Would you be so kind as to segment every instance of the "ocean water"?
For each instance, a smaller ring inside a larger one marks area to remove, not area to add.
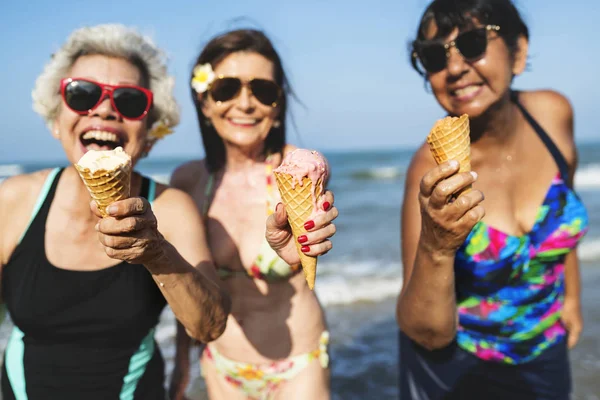
[[[397,327],[394,319],[395,299],[401,287],[400,238],[400,205],[402,200],[405,172],[413,150],[397,150],[325,153],[332,168],[330,187],[334,192],[340,216],[336,222],[338,232],[334,240],[334,249],[320,259],[316,291],[326,311],[331,333],[332,384],[333,399],[398,399],[397,380],[398,373],[397,344]],[[591,229],[579,249],[583,279],[583,292],[585,327],[579,346],[571,353],[576,400],[600,400],[600,314],[600,251],[600,143],[587,144],[579,146],[580,165],[575,180],[576,189],[589,210]],[[167,363],[167,373],[171,371],[174,352],[174,337],[175,331],[172,313],[167,309],[163,314],[156,334]],[[138,164],[138,170],[161,181],[166,181],[175,167],[187,160],[179,159],[154,160],[150,157]],[[204,387],[197,363],[192,368],[193,379],[188,392],[191,400],[206,399]],[[51,166],[38,164],[0,165],[0,178]],[[11,327],[8,321],[0,330],[0,350],[4,347],[7,334]]]

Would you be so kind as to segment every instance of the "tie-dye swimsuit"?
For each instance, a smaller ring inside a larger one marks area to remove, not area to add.
[[[232,360],[219,353],[215,346],[208,344],[203,351],[202,357],[209,361],[213,362],[218,373],[224,376],[225,380],[243,392],[249,400],[267,400],[273,395],[282,383],[291,379],[297,375],[312,362],[316,360],[321,364],[322,368],[328,368],[329,360],[328,350],[329,332],[324,330],[314,351],[281,360],[276,360],[258,365]],[[236,270],[225,267],[218,267],[217,271],[222,280],[237,277],[265,280],[269,282],[275,282],[287,280],[302,270],[300,264],[291,266],[281,259],[264,238],[254,263],[249,269]],[[268,157],[266,164],[267,206],[267,215],[274,213],[274,187],[271,162]],[[210,175],[205,191],[206,199],[211,199],[214,189],[214,176]],[[210,202],[205,202],[203,213],[206,219]]]
[[[512,92],[512,99],[553,157],[559,169],[538,209],[535,223],[530,232],[520,236],[510,235],[482,222],[475,226],[457,253],[454,265],[459,322],[456,341],[442,349],[432,351],[422,347],[401,332],[400,337],[400,394],[402,399],[421,400],[504,399],[519,400],[566,400],[571,392],[571,378],[568,352],[565,339],[566,331],[560,320],[565,291],[564,276],[565,258],[577,245],[588,229],[588,218],[584,206],[568,183],[569,169],[563,156],[547,134],[518,101],[518,92]]]
[[[531,231],[523,235],[517,236],[507,234],[481,222],[476,225],[456,255],[455,267],[459,325],[457,340],[460,347],[482,359],[510,364],[520,364],[531,360],[566,336],[566,331],[560,320],[565,291],[564,280],[565,257],[577,244],[588,230],[588,218],[585,207],[574,191],[568,184],[568,166],[563,156],[545,132],[517,100],[515,92],[513,99],[553,156],[559,169],[548,190],[543,202],[538,209],[536,221]]]

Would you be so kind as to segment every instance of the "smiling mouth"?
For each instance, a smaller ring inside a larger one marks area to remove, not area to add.
[[[236,126],[249,127],[257,125],[259,122],[259,120],[254,118],[228,118],[229,123]]]
[[[99,130],[91,130],[81,134],[80,141],[84,147],[88,150],[114,150],[116,147],[123,146],[123,140],[116,133]]]
[[[463,97],[471,95],[478,91],[481,87],[481,85],[475,84],[451,91],[451,94],[456,97]]]

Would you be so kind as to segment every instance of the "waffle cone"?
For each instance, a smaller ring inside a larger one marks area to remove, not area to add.
[[[460,117],[446,117],[437,121],[427,137],[427,142],[434,158],[438,165],[449,160],[457,160],[460,164],[459,172],[471,172],[470,153],[470,132],[468,115],[464,114]],[[465,193],[471,190],[471,184],[459,193]]]
[[[318,199],[322,194],[322,186],[320,180],[314,184],[309,178],[304,177],[302,186],[296,184],[292,176],[285,173],[274,172],[276,180],[282,201],[285,205],[289,224],[290,224],[307,283],[310,289],[314,289],[316,275],[317,257],[304,254],[301,250],[302,245],[297,240],[299,236],[306,234],[306,230],[303,225],[309,218],[313,212],[314,204],[314,199]]]
[[[116,201],[125,199],[130,196],[131,162],[127,163],[113,170],[108,171],[103,169],[92,172],[88,169],[75,164],[75,167],[83,180],[92,198],[96,203],[100,212],[103,217],[107,216],[106,209],[109,205]]]

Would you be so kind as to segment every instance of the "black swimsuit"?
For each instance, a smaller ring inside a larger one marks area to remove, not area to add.
[[[50,174],[40,195],[29,226],[2,272],[2,289],[3,297],[15,326],[7,345],[2,372],[2,398],[19,400],[58,399],[62,400],[103,399],[124,399],[165,400],[163,359],[154,338],[154,331],[166,302],[145,266],[122,262],[112,267],[93,271],[78,271],[61,269],[51,264],[45,254],[45,229],[48,214],[62,170],[57,169]],[[141,194],[151,202],[154,197],[155,183],[144,177]]]

